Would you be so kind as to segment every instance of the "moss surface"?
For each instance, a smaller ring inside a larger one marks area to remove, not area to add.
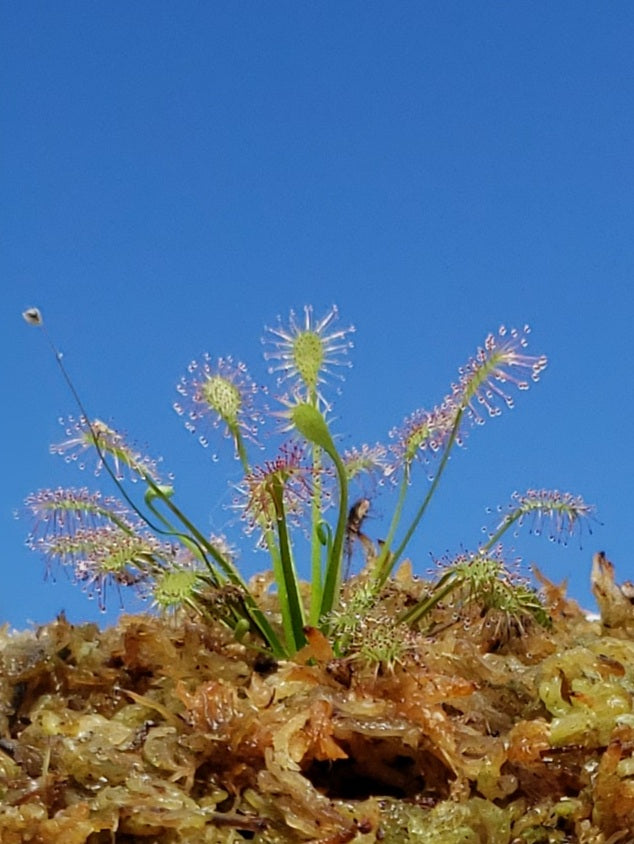
[[[610,614],[610,572],[603,571],[602,611],[612,627],[590,619],[553,584],[543,584],[551,628],[473,606],[439,605],[426,627],[399,642],[396,627],[384,661],[376,645],[365,651],[359,641],[345,659],[336,659],[322,634],[309,630],[309,643],[292,662],[274,663],[251,645],[234,643],[227,632],[192,618],[123,617],[117,626],[101,632],[95,625],[73,626],[63,618],[28,634],[0,632],[0,843],[76,844],[109,842],[322,842],[433,842],[437,844],[581,841],[608,844],[634,840],[634,641],[626,606],[616,623]],[[367,635],[390,640],[389,618],[424,587],[405,572],[387,590],[381,615],[367,621]]]

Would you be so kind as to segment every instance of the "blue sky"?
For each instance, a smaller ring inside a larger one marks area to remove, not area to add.
[[[319,316],[336,302],[343,324],[355,324],[353,367],[336,402],[334,427],[343,446],[387,440],[387,432],[415,408],[433,406],[445,395],[460,366],[498,325],[532,325],[531,351],[549,355],[549,369],[514,409],[470,433],[465,448],[456,453],[409,555],[422,575],[435,557],[478,546],[488,507],[506,503],[512,491],[546,487],[577,493],[598,507],[592,530],[562,547],[523,533],[507,549],[558,581],[567,577],[570,593],[590,608],[589,571],[593,551],[604,549],[622,580],[633,578],[630,527],[634,472],[630,426],[633,408],[634,134],[633,8],[630,3],[345,2],[84,3],[5,3],[2,30],[2,329],[3,559],[0,568],[0,620],[19,627],[48,620],[63,608],[72,620],[113,621],[121,607],[112,594],[105,617],[61,572],[54,583],[43,581],[43,563],[23,546],[29,523],[12,515],[30,491],[61,486],[109,487],[48,453],[49,443],[64,439],[57,418],[77,411],[41,335],[22,321],[20,311],[37,304],[90,413],[124,430],[174,473],[177,499],[205,532],[224,530],[239,547],[245,572],[266,566],[264,554],[252,551],[227,504],[240,473],[234,460],[214,461],[185,431],[172,406],[176,382],[194,356],[231,354],[247,363],[256,381],[267,381],[260,340],[263,326],[311,302]],[[376,493],[366,531],[377,539],[385,530],[393,496]],[[412,496],[425,489],[422,471]]]

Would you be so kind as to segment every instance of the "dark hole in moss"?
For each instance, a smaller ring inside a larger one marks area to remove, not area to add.
[[[351,758],[327,762],[313,761],[303,773],[317,789],[331,798],[363,800],[375,796],[386,796],[400,799],[413,796],[425,790],[426,784],[415,759],[404,755],[398,755],[388,760],[383,759],[379,765],[374,765],[371,759],[362,760]]]
[[[454,775],[441,760],[424,748],[411,748],[395,738],[381,739],[353,733],[347,739],[339,738],[340,747],[348,754],[348,758],[325,762],[314,760],[304,767],[302,772],[316,788],[330,798],[363,800],[372,797],[390,797],[398,799],[419,799],[425,795],[436,800],[448,798]]]
[[[333,762],[313,762],[308,770],[304,773],[314,786],[331,798],[364,800],[372,796],[380,795],[401,798],[406,796],[403,789],[383,779],[375,778],[360,772],[354,760],[337,760]]]
[[[276,670],[278,663],[273,657],[265,653],[259,653],[256,657],[253,666],[254,671],[262,676],[267,676]]]

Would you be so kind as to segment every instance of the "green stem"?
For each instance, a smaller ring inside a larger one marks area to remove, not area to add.
[[[515,510],[503,523],[493,535],[481,549],[481,552],[489,551],[507,530],[524,514],[524,510],[520,507]]]
[[[217,571],[211,563],[198,542],[183,534],[175,528],[172,524],[154,505],[153,500],[156,496],[151,488],[148,488],[145,497],[145,502],[147,507],[164,526],[168,528],[169,533],[179,539],[181,543],[203,562],[207,569],[213,585],[217,587],[221,585],[222,581],[222,577]]]
[[[380,577],[381,573],[387,564],[386,562],[390,557],[390,551],[393,540],[400,521],[408,487],[411,467],[411,462],[407,462],[404,467],[403,476],[400,486],[399,495],[390,525],[386,539],[383,543],[381,551],[373,567],[373,579],[379,584],[383,582]]]
[[[338,598],[341,584],[343,561],[343,552],[348,514],[348,490],[346,469],[333,444],[331,448],[324,448],[334,463],[339,483],[339,512],[337,526],[331,552],[327,564],[324,581],[319,619],[331,612]]]
[[[91,422],[89,416],[81,398],[64,364],[61,354],[53,342],[44,324],[40,324],[47,342],[54,355],[57,364],[79,410],[81,418],[87,426],[91,434],[94,447],[103,466],[125,501],[142,521],[153,531],[159,535],[170,535],[175,536],[184,541],[192,541],[192,537],[170,530],[164,530],[152,522],[138,506],[128,493],[107,460],[99,440],[99,433]],[[135,465],[131,466],[148,485],[156,491],[159,487],[148,475],[143,467]],[[246,455],[238,429],[234,433],[237,443],[238,451],[244,464],[246,460]],[[199,550],[204,558],[204,549],[209,544],[204,540]],[[208,548],[215,558],[214,550]]]
[[[80,411],[81,416],[90,430],[97,453],[106,471],[129,506],[149,528],[159,535],[175,535],[185,542],[192,541],[200,546],[199,550],[203,557],[206,549],[227,573],[230,579],[245,590],[245,601],[250,617],[264,639],[270,646],[276,658],[284,658],[286,652],[275,632],[249,592],[238,573],[189,521],[169,500],[160,490],[157,484],[138,467],[134,467],[148,486],[154,490],[187,528],[191,532],[191,536],[171,531],[167,531],[154,524],[140,509],[129,495],[107,461],[99,442],[99,435],[89,420],[89,416],[77,391],[64,365],[61,354],[57,349],[44,326],[42,326],[46,338],[65,381]],[[236,447],[243,466],[248,470],[248,462],[245,448],[238,430],[234,434],[236,441]]]
[[[311,567],[310,590],[310,605],[309,614],[310,624],[314,626],[318,623],[323,586],[322,563],[322,544],[320,540],[319,527],[322,515],[321,508],[322,500],[321,471],[322,463],[322,447],[313,442],[312,446],[313,468],[313,491],[311,503]],[[318,411],[318,397],[316,389],[309,389],[308,403]]]
[[[398,622],[408,624],[414,624],[435,606],[448,594],[463,582],[465,578],[456,576],[454,572],[450,572],[441,578],[431,595],[426,599],[417,604],[405,613],[398,617]]]
[[[150,477],[143,477],[152,490],[191,533],[191,537],[210,554],[226,574],[229,581],[240,588],[243,594],[244,603],[250,617],[264,639],[268,642],[277,658],[284,658],[286,652],[275,632],[264,614],[249,591],[248,587],[237,570],[193,524],[180,510],[157,484]]]
[[[378,587],[383,585],[400,558],[422,518],[434,494],[448,461],[452,448],[455,443],[463,414],[465,408],[459,408],[448,441],[436,473],[428,491],[411,524],[402,541],[394,553],[387,560],[387,564],[383,564],[383,571],[378,571],[377,582]]]
[[[319,533],[319,529],[321,518],[321,473],[322,459],[321,448],[313,444],[313,468],[314,472],[313,491],[311,506],[311,568],[310,591],[310,625],[316,625],[318,621],[321,603],[322,591],[322,544]]]
[[[274,531],[268,527],[262,526],[263,536],[270,558],[274,581],[277,587],[278,593],[278,597],[282,619],[282,626],[284,633],[284,639],[287,644],[287,657],[292,649],[290,646],[293,641],[293,629],[288,611],[288,603],[285,599],[284,588],[284,572],[282,564],[280,551],[275,539]]]
[[[243,587],[247,596],[245,600],[250,615],[265,640],[271,648],[275,657],[280,660],[289,656],[288,648],[284,646],[270,624],[268,620],[245,585]],[[243,438],[238,427],[236,426],[232,429],[237,455],[246,476],[251,472],[247,453]],[[279,551],[275,544],[269,529],[262,525],[263,534],[271,557],[276,582],[279,582],[279,577],[275,573],[280,571],[281,565]],[[286,634],[287,641],[289,641],[288,635]]]
[[[160,498],[168,509],[172,512],[187,529],[195,540],[200,545],[210,554],[227,576],[230,581],[241,588],[246,591],[246,584],[233,564],[222,555],[218,550],[196,527],[172,501],[171,499],[149,476],[145,475],[144,479],[156,497]]]
[[[277,583],[283,622],[287,640],[293,653],[307,643],[303,630],[305,623],[297,576],[293,562],[283,500],[283,482],[279,478],[273,477],[270,490],[276,514],[276,522],[279,544],[281,577]]]
[[[237,454],[246,475],[250,472],[250,468],[247,454],[243,439],[237,426],[232,429]]]
[[[332,549],[327,561],[320,606],[319,618],[321,619],[331,611],[339,595],[342,572],[343,551],[348,512],[348,490],[346,469],[339,456],[325,419],[316,407],[308,403],[301,402],[293,407],[291,419],[299,433],[310,442],[322,448],[333,461],[337,473],[339,485],[339,516]]]
[[[247,592],[245,596],[245,605],[252,622],[264,640],[270,647],[275,658],[278,659],[285,659],[288,655],[288,650],[284,646],[266,616],[258,606],[251,594]]]
[[[94,506],[94,510],[92,507],[89,512],[93,512],[107,519],[118,527],[123,532],[130,536],[135,535],[135,532],[125,520],[120,518],[107,508],[98,506]],[[81,508],[72,508],[76,510]]]

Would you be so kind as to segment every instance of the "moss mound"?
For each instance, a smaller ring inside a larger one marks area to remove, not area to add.
[[[553,623],[549,628],[470,605],[467,614],[454,605],[438,606],[432,621],[387,660],[359,649],[337,660],[321,633],[309,631],[309,643],[292,662],[275,663],[252,647],[234,642],[227,632],[193,618],[123,617],[117,626],[101,632],[95,625],[71,626],[64,617],[31,633],[0,632],[0,843],[104,844],[140,841],[170,844],[253,841],[262,844],[309,841],[325,844],[433,841],[437,844],[583,841],[607,844],[634,840],[634,640],[630,599],[613,584],[607,560],[596,570],[595,585],[603,620],[592,621],[554,585],[544,582],[545,603]],[[404,607],[421,584],[405,573],[388,588],[386,600]],[[366,628],[374,636],[382,621]]]

